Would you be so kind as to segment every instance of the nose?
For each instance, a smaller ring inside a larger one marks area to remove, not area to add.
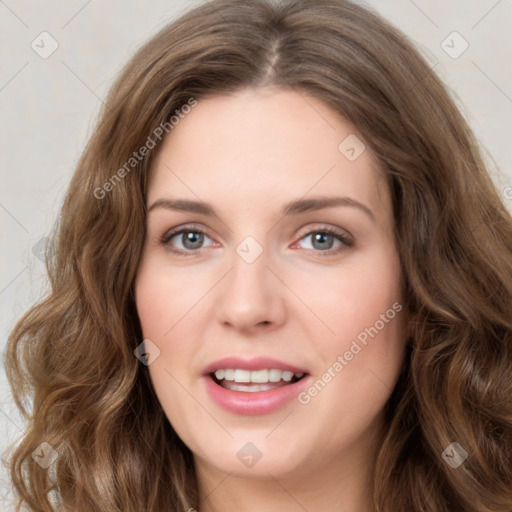
[[[286,321],[285,292],[283,284],[268,267],[269,261],[265,251],[254,261],[250,263],[234,251],[232,262],[232,269],[222,281],[222,285],[218,290],[217,320],[224,326],[248,334],[254,333],[260,330],[272,330],[282,325]]]

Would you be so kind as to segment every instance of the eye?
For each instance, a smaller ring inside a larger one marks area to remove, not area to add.
[[[353,245],[353,240],[348,235],[343,232],[333,228],[325,226],[308,232],[301,240],[310,240],[309,247],[304,248],[309,249],[325,254],[321,255],[329,255],[338,253]]]
[[[188,226],[180,229],[174,229],[167,232],[162,238],[161,242],[169,251],[182,254],[187,253],[199,252],[203,247],[205,239],[211,240],[211,238],[202,230],[194,226]]]
[[[204,244],[206,240],[211,240],[209,246],[216,245],[213,241],[201,228],[194,226],[186,226],[181,228],[174,228],[169,231],[162,237],[161,242],[167,250],[173,253],[184,255],[198,253],[201,249],[205,248]],[[353,246],[353,239],[340,230],[328,226],[324,226],[317,229],[309,231],[306,235],[302,236],[300,240],[296,245],[301,241],[310,239],[309,247],[302,247],[327,256],[340,253],[348,247]]]

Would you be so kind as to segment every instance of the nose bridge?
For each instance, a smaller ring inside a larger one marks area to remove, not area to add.
[[[282,320],[284,309],[278,283],[272,273],[267,267],[271,262],[269,250],[253,236],[246,236],[236,247],[231,260],[231,271],[226,277],[226,281],[223,287],[218,308],[220,321],[229,323],[238,328],[248,329],[262,323],[278,323]]]
[[[265,288],[268,284],[268,277],[266,274],[270,272],[267,268],[269,261],[269,253],[267,248],[254,237],[252,236],[247,236],[235,247],[235,252],[232,257],[232,265],[233,269],[229,280],[230,286],[240,293],[249,293],[255,297],[259,295],[263,295],[267,293]]]

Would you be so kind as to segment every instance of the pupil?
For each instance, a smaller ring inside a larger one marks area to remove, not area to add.
[[[314,240],[313,245],[315,246],[316,241],[321,243],[325,242],[327,238],[332,243],[325,245],[320,245],[319,248],[330,248],[332,247],[333,237],[332,235],[323,233],[318,233],[314,235]],[[314,247],[317,248],[319,247]]]
[[[188,248],[191,249],[197,248],[201,246],[203,241],[203,234],[195,232],[187,232],[185,238],[184,246]]]

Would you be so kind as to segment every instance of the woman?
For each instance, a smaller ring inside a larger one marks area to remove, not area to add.
[[[402,34],[371,12],[347,1],[285,2],[218,0],[198,7],[161,31],[134,56],[113,86],[98,125],[78,165],[66,197],[49,266],[52,293],[21,320],[10,337],[7,370],[19,408],[28,396],[34,403],[26,435],[11,457],[13,482],[25,505],[36,511],[52,511],[48,493],[67,511],[295,510],[378,511],[511,511],[512,505],[512,220],[488,175],[472,133],[433,71]]]

